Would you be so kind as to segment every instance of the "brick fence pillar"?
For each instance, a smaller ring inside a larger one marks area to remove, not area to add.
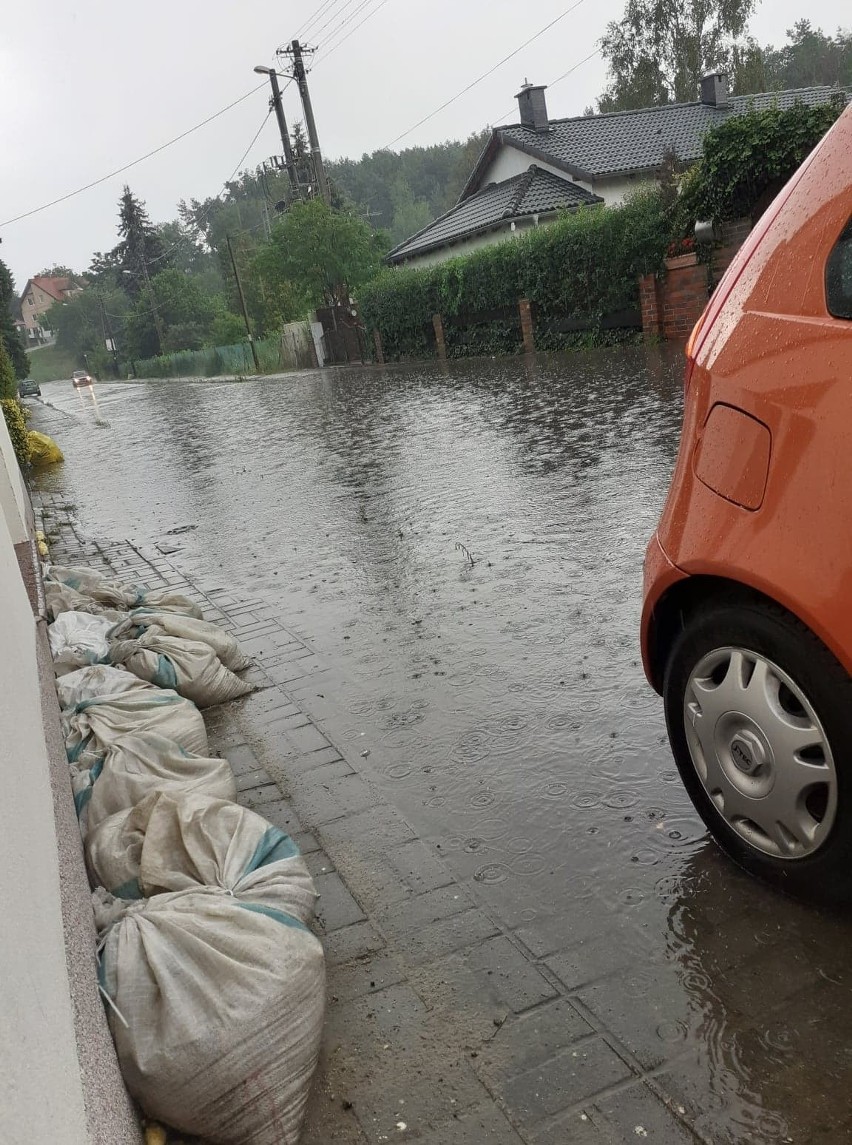
[[[434,314],[432,319],[436,342],[437,355],[439,359],[446,360],[447,355],[446,346],[442,316],[439,314]]]
[[[535,353],[534,328],[531,307],[531,302],[527,299],[520,299],[518,304],[519,309],[524,349],[526,353]]]
[[[382,341],[380,331],[376,328],[373,332],[373,336],[376,358],[378,365],[384,365],[385,363]]]
[[[639,282],[640,303],[643,333],[646,339],[661,338],[663,331],[659,286],[656,275],[652,273],[640,277]]]

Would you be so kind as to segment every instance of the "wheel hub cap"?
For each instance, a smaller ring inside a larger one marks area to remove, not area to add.
[[[826,841],[837,812],[837,775],[828,739],[809,700],[789,675],[765,657],[741,648],[720,648],[704,657],[689,678],[684,699],[685,728],[692,762],[708,795],[728,825],[755,849],[777,858],[793,860],[809,856]]]

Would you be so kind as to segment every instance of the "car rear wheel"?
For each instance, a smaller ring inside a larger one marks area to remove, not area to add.
[[[850,901],[852,890],[852,680],[816,636],[783,609],[756,598],[707,605],[691,616],[672,648],[665,674],[664,695],[669,738],[682,779],[702,818],[725,851],[747,870],[797,895],[823,901]]]

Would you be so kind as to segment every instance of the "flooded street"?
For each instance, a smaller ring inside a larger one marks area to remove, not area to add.
[[[680,431],[682,371],[678,352],[631,348],[525,361],[513,359],[318,373],[237,383],[161,382],[97,385],[101,427],[89,402],[66,382],[46,383],[32,425],[57,437],[66,463],[36,480],[38,488],[64,493],[90,536],[156,546],[205,584],[269,604],[329,667],[298,694],[334,739],[361,758],[361,768],[488,910],[577,1002],[606,1043],[626,1048],[633,1070],[675,1115],[684,1136],[655,1135],[656,1140],[807,1143],[852,1141],[848,1080],[852,1067],[851,924],[790,902],[743,876],[715,851],[682,788],[665,737],[662,704],[644,680],[637,647],[643,552],[668,488]],[[624,1122],[624,1141],[654,1135],[644,1108]]]

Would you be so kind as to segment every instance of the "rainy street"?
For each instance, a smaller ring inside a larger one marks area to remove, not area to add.
[[[64,497],[85,536],[159,551],[193,582],[262,605],[312,651],[316,671],[282,686],[386,806],[399,814],[490,928],[403,967],[386,990],[405,980],[458,1044],[465,1073],[497,1107],[476,1121],[485,1105],[458,1081],[463,1136],[451,1136],[418,1110],[417,1085],[444,1086],[444,1076],[388,1080],[409,1139],[437,1143],[706,1142],[852,1142],[847,1086],[852,1062],[851,923],[786,900],[740,873],[713,847],[682,788],[666,740],[661,700],[643,679],[638,643],[643,552],[664,500],[677,449],[682,409],[682,358],[675,349],[621,348],[561,356],[315,372],[235,383],[192,381],[97,384],[99,412],[67,382],[45,383],[31,425],[56,437],[67,460],[36,480],[36,490]],[[320,1092],[334,1115],[313,1109],[306,1136],[310,1144],[391,1140],[406,1134],[363,1114],[358,1095],[344,1090],[331,1053]],[[388,906],[368,856],[382,839],[353,836],[347,853],[363,882],[348,884],[371,922]],[[341,1035],[331,1004],[331,1038],[359,1039],[353,1021]],[[461,917],[449,906],[436,925]],[[418,917],[427,944],[431,915]]]

